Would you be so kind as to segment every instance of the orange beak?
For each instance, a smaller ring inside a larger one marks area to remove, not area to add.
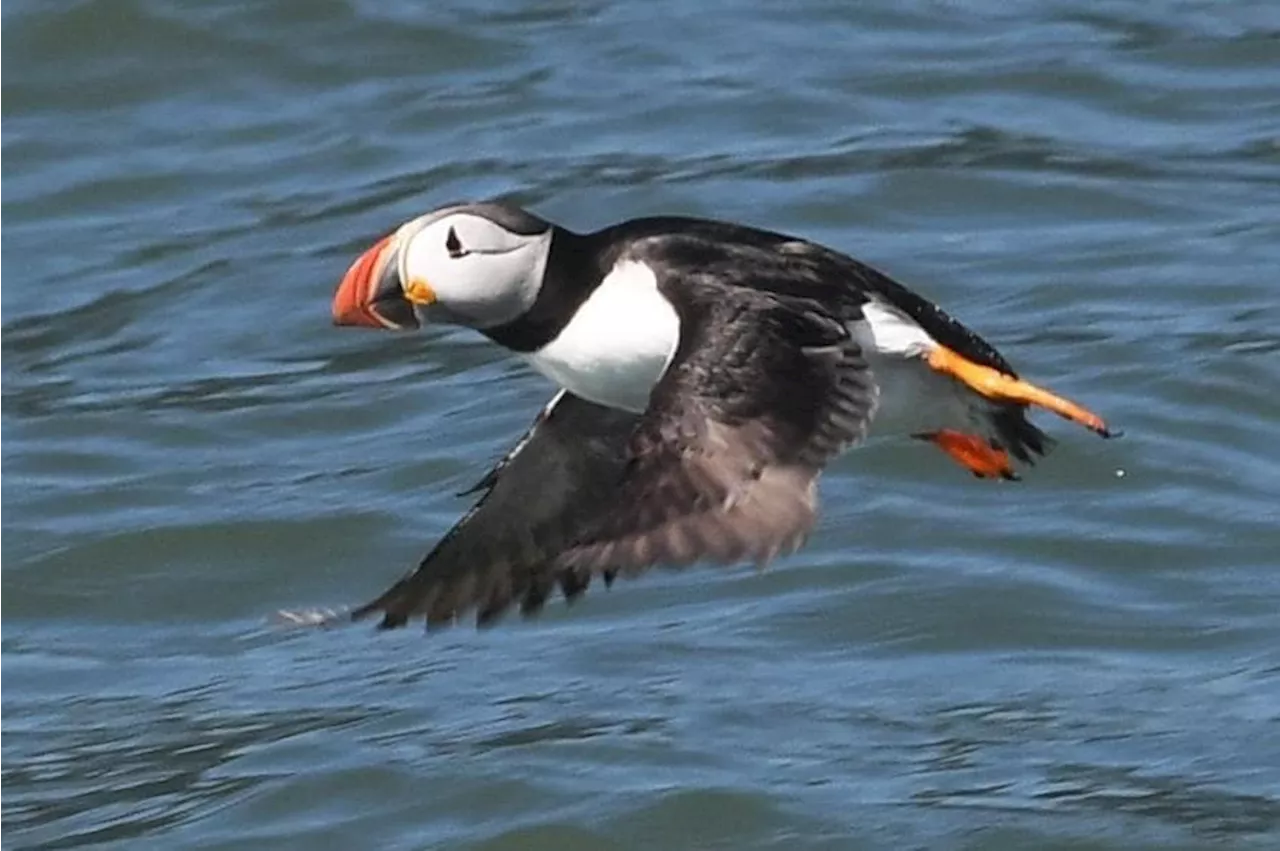
[[[412,304],[406,299],[395,263],[397,249],[390,235],[379,240],[353,263],[344,276],[333,299],[332,308],[333,321],[337,325],[398,329],[418,328],[419,323]]]

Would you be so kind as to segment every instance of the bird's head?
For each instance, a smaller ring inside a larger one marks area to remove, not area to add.
[[[334,324],[410,330],[427,323],[446,323],[482,329],[505,325],[523,314],[536,300],[544,275],[553,232],[552,224],[517,207],[496,203],[476,203],[447,206],[411,220],[364,252],[347,271],[333,299]]]

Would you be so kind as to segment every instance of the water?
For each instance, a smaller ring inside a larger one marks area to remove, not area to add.
[[[1271,2],[829,3],[308,2],[216,3],[170,0],[13,1],[4,5],[3,151],[3,828],[7,848],[1273,848],[1280,845],[1280,333],[1280,13]],[[551,390],[476,336],[456,331],[399,336],[330,327],[329,296],[353,255],[396,223],[450,199],[505,195],[578,229],[657,212],[718,216],[803,234],[857,254],[939,300],[998,344],[1022,371],[1098,410],[1128,434],[1111,443],[1050,420],[1059,449],[1017,486],[976,482],[926,447],[887,445],[846,456],[824,478],[825,520],[808,549],[770,569],[657,574],[488,632],[281,631],[267,621],[275,608],[360,602],[407,569],[464,506],[455,497],[522,429]]]

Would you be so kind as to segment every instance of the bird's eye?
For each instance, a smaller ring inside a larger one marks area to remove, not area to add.
[[[451,227],[448,232],[445,245],[447,251],[450,257],[456,259],[466,256],[469,252],[462,245],[456,233],[455,229]]]

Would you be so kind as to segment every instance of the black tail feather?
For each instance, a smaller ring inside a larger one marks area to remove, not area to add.
[[[1026,406],[1018,404],[1005,404],[993,411],[992,420],[996,439],[1000,445],[1018,460],[1029,465],[1034,464],[1037,458],[1045,456],[1055,445],[1056,441],[1030,421],[1026,415]]]

